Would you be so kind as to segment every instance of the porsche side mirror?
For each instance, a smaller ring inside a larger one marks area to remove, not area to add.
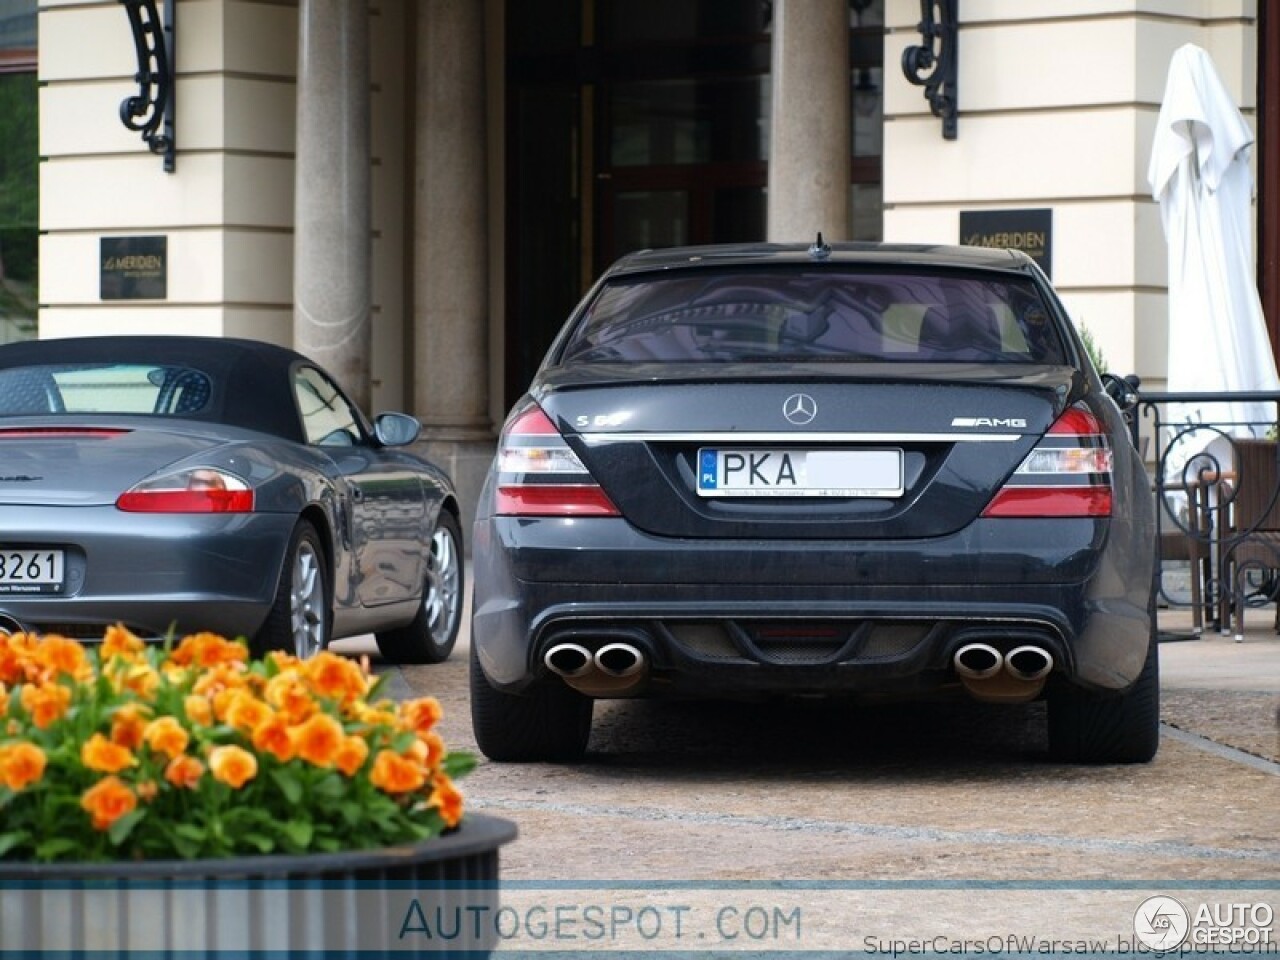
[[[417,439],[421,430],[421,424],[414,416],[396,412],[385,412],[376,417],[374,423],[374,434],[381,445],[391,447],[408,445]]]

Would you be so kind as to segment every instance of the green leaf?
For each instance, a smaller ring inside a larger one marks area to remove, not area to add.
[[[329,774],[315,783],[312,788],[312,795],[320,800],[335,801],[344,797],[347,792],[347,786],[343,779],[337,774]]]
[[[63,837],[54,837],[41,842],[36,846],[35,853],[36,860],[53,860],[61,854],[69,852],[78,848],[77,842],[71,839]]]
[[[172,827],[172,833],[178,837],[198,843],[202,843],[207,838],[207,830],[189,823],[179,823]]]
[[[447,753],[441,764],[441,768],[451,779],[457,779],[464,776],[474,770],[479,762],[474,754],[467,752]]]
[[[257,832],[245,834],[242,838],[246,844],[252,846],[261,853],[265,854],[273,851],[276,845],[274,840],[263,834]]]
[[[302,821],[287,821],[279,825],[280,831],[292,846],[299,849],[304,849],[310,844],[314,829],[310,823]]]
[[[115,846],[120,846],[128,837],[135,827],[147,814],[146,809],[135,809],[116,820],[109,828],[108,835],[110,842]]]
[[[0,834],[0,857],[3,857],[7,852],[24,843],[29,842],[30,838],[28,831],[16,831],[3,834]]]
[[[303,790],[301,783],[293,773],[286,769],[276,769],[271,771],[271,776],[285,798],[291,804],[297,804],[302,800]]]
[[[402,754],[410,748],[418,737],[414,731],[406,731],[400,733],[391,740],[390,748],[394,753]]]

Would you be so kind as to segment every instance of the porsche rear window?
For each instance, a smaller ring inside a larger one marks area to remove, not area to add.
[[[0,415],[23,415],[100,413],[182,415],[199,413],[209,405],[212,383],[205,373],[186,366],[146,364],[66,364],[6,368],[0,371]]]
[[[830,268],[798,270],[688,271],[675,275],[623,277],[602,287],[563,345],[560,362],[620,363],[679,362],[852,361],[1066,364],[1066,352],[1052,316],[1032,280],[973,273],[842,271]]]

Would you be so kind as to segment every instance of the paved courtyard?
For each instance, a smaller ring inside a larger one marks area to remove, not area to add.
[[[1269,613],[1258,612],[1243,643],[1216,635],[1161,643],[1163,741],[1151,765],[1089,768],[1053,764],[1045,757],[1043,708],[972,704],[863,706],[809,702],[751,704],[614,702],[598,706],[587,762],[573,766],[483,764],[463,783],[472,809],[514,819],[521,837],[503,852],[504,897],[538,907],[547,897],[579,907],[581,899],[672,896],[725,902],[745,895],[773,906],[756,919],[784,921],[799,909],[811,938],[793,949],[868,947],[867,937],[936,929],[982,938],[1035,927],[1047,934],[1131,936],[1135,907],[1149,895],[1170,892],[1190,903],[1245,900],[1280,907],[1280,645]],[[393,670],[393,692],[438,696],[446,708],[443,733],[453,749],[471,749],[465,636],[458,652],[444,665]],[[1162,630],[1185,634],[1191,622],[1184,611],[1161,611]],[[627,946],[615,930],[606,939],[560,946]],[[711,930],[715,946],[736,948],[745,942]]]

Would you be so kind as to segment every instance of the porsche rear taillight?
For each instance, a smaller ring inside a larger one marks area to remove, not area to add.
[[[516,416],[504,430],[497,455],[498,483],[494,513],[503,516],[619,516],[618,510],[542,410],[536,406],[531,406]]]
[[[231,473],[215,468],[194,468],[143,481],[119,497],[116,502],[116,508],[128,512],[169,513],[245,513],[254,511],[254,493],[246,481]]]
[[[984,517],[1106,517],[1112,514],[1112,451],[1109,439],[1098,419],[1083,406],[1075,406],[1063,413],[986,508]]]

